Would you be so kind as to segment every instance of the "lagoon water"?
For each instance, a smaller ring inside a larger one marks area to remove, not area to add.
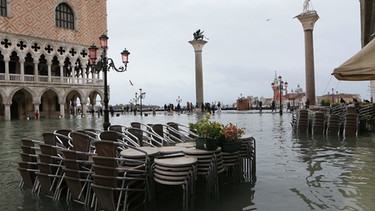
[[[305,135],[294,136],[290,125],[291,113],[285,113],[282,117],[277,113],[251,113],[223,112],[213,116],[212,119],[225,124],[231,122],[246,128],[246,133],[252,135],[256,140],[256,156],[257,162],[255,183],[244,183],[224,186],[219,200],[214,200],[207,202],[197,202],[196,210],[232,211],[237,210],[287,210],[292,211],[315,210],[375,210],[375,134],[362,134],[357,138],[349,138],[343,139],[336,137],[325,138],[321,137],[309,137]],[[82,205],[72,204],[68,206],[64,199],[57,203],[46,197],[33,195],[30,190],[19,189],[18,185],[21,178],[17,168],[17,163],[20,159],[20,137],[27,137],[39,140],[42,133],[64,128],[77,130],[85,128],[102,129],[103,118],[88,116],[86,118],[74,117],[68,119],[0,121],[0,210],[84,210]],[[125,114],[109,118],[112,125],[118,124],[128,126],[135,121],[146,123],[158,123],[175,122],[186,124],[197,121],[198,116],[182,114],[166,115],[159,113],[157,115],[144,117]],[[152,210],[177,210],[181,208],[167,201]]]

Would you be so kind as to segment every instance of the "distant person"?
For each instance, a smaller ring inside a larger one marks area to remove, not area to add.
[[[260,101],[259,104],[259,109],[261,113],[262,111],[262,101]]]
[[[38,119],[39,118],[39,114],[38,110],[36,110],[35,115],[35,119]]]
[[[305,105],[306,109],[309,109],[310,103],[309,97],[306,101]]]
[[[275,101],[272,101],[271,108],[271,109],[272,114],[275,110],[276,111],[275,105]]]

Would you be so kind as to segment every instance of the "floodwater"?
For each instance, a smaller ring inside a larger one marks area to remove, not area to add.
[[[291,113],[285,113],[282,117],[277,113],[249,113],[223,112],[213,116],[212,119],[225,124],[231,122],[246,128],[246,133],[252,135],[256,140],[256,156],[257,162],[255,183],[243,183],[224,186],[221,192],[220,199],[207,202],[197,202],[196,210],[230,211],[235,210],[287,210],[291,211],[316,210],[375,210],[375,134],[362,134],[357,138],[351,138],[341,139],[337,137],[331,137],[327,139],[320,137],[310,137],[306,135],[294,136],[290,125]],[[28,190],[23,190],[17,187],[21,178],[17,168],[17,163],[20,159],[20,137],[27,137],[39,140],[42,133],[64,128],[77,130],[85,128],[102,129],[103,118],[89,116],[85,118],[77,117],[68,119],[0,121],[0,210],[85,210],[81,204],[68,204],[63,200],[54,203],[50,198],[34,195]],[[112,125],[118,124],[130,127],[130,122],[136,121],[146,123],[164,123],[172,121],[184,124],[197,121],[197,115],[166,115],[159,113],[155,116],[143,117],[125,114],[109,118]],[[174,207],[166,202],[153,209],[162,210],[178,210],[182,207]]]

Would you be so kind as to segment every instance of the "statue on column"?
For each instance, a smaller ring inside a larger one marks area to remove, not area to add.
[[[204,31],[201,31],[199,28],[197,31],[193,33],[194,39],[195,40],[203,40],[204,38],[209,39],[203,35]]]
[[[303,12],[305,13],[309,11],[310,11],[310,0],[305,0],[303,6]]]

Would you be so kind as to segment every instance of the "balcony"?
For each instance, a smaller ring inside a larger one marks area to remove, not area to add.
[[[22,78],[21,74],[9,74],[8,73],[9,77],[8,81],[5,73],[0,73],[0,84],[3,83],[24,82],[28,83],[49,84],[69,84],[69,85],[73,84],[86,85],[84,84],[91,85],[103,85],[104,83],[102,79],[86,78],[61,77],[59,76],[50,76],[40,75],[36,77],[33,75],[24,75]]]

